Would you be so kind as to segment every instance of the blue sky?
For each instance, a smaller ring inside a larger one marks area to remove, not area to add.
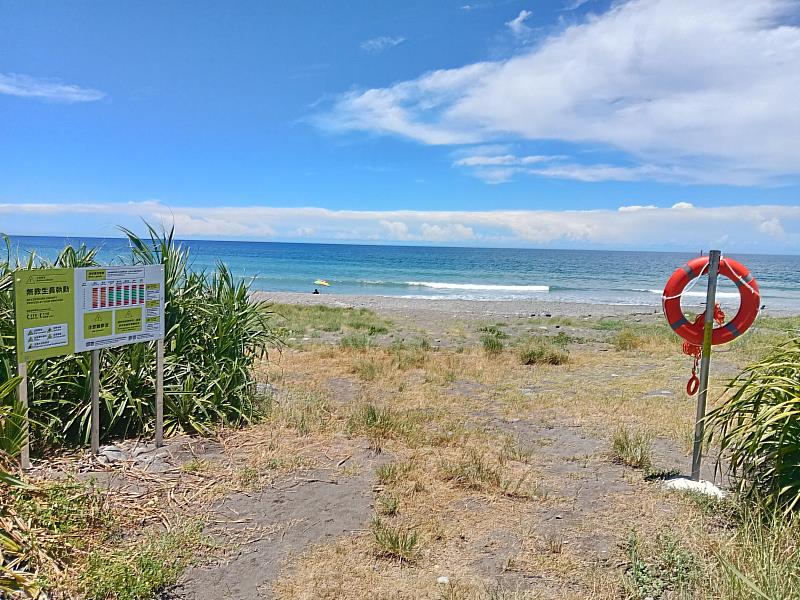
[[[800,6],[794,1],[688,0],[446,2],[53,2],[0,0],[0,229],[13,234],[112,235],[116,224],[135,225],[140,218],[174,221],[182,237],[280,240],[572,247],[698,248],[717,243],[752,251],[800,252],[800,28]]]

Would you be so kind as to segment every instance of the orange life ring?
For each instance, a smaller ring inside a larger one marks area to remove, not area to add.
[[[747,268],[735,260],[723,257],[720,261],[719,274],[728,278],[736,284],[740,295],[740,307],[735,317],[729,322],[713,330],[712,344],[716,345],[729,342],[744,333],[754,322],[758,314],[760,306],[760,294],[758,284]],[[709,257],[699,257],[692,260],[674,272],[667,282],[662,296],[663,310],[668,322],[673,330],[689,343],[699,346],[703,343],[703,322],[691,323],[685,316],[681,306],[681,294],[688,284],[707,270]]]

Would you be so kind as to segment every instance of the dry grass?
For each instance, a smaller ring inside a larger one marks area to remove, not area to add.
[[[461,345],[435,348],[422,336],[377,346],[365,327],[342,326],[341,335],[370,342],[310,344],[285,351],[278,360],[261,367],[260,376],[280,389],[264,421],[245,430],[220,435],[224,459],[195,458],[182,465],[181,476],[203,492],[184,500],[187,506],[204,506],[230,491],[265,489],[278,477],[313,467],[336,447],[369,448],[385,462],[375,470],[374,503],[376,518],[361,531],[311,548],[288,564],[273,590],[279,598],[416,598],[479,600],[507,600],[538,597],[608,599],[635,595],[648,584],[645,577],[666,577],[663,567],[673,557],[696,559],[697,571],[711,580],[711,558],[720,546],[719,518],[690,499],[667,493],[643,481],[643,474],[612,464],[604,439],[612,439],[613,456],[627,465],[647,467],[651,436],[684,447],[692,429],[695,402],[682,393],[690,363],[676,341],[649,329],[634,331],[627,343],[620,322],[597,324],[589,342],[565,334],[561,340],[570,347],[569,361],[522,361],[515,352],[486,352],[478,336],[489,336],[518,349],[522,343],[555,345],[507,327],[475,333],[474,328],[452,327]],[[754,338],[721,355],[712,376],[713,389],[722,390],[724,367],[736,366],[756,351]],[[568,450],[556,434],[543,440],[549,426],[557,432],[577,425],[588,436],[600,439],[599,448]],[[640,575],[631,570],[630,539],[655,540],[668,531],[687,543],[677,546],[665,543],[639,544]],[[696,589],[697,598],[714,597],[705,587]],[[448,585],[436,583],[443,574],[449,578]]]
[[[312,347],[281,365],[297,384],[333,393],[325,382],[348,377],[357,385],[356,399],[348,406],[332,405],[348,435],[363,436],[394,459],[378,469],[375,506],[383,528],[393,534],[389,547],[402,546],[398,535],[415,533],[413,564],[393,551],[383,551],[373,531],[312,549],[289,567],[274,587],[280,597],[359,598],[523,598],[528,592],[489,578],[478,566],[486,544],[497,545],[490,554],[505,558],[508,575],[536,576],[547,598],[617,598],[627,590],[625,545],[630,529],[648,540],[667,530],[697,541],[686,550],[697,556],[702,570],[713,553],[714,520],[691,502],[665,494],[636,474],[618,477],[635,491],[607,496],[580,519],[549,531],[543,525],[554,510],[569,515],[578,500],[559,491],[567,484],[537,467],[551,452],[547,446],[526,444],[521,438],[486,426],[498,418],[537,418],[553,425],[578,423],[593,435],[615,439],[619,461],[646,468],[651,435],[685,446],[693,425],[694,401],[684,396],[682,376],[688,377],[689,361],[679,353],[678,342],[655,330],[627,333],[615,322],[597,329],[610,341],[611,351],[601,351],[564,334],[570,346],[569,364],[523,365],[515,353],[486,350],[482,344],[435,350],[406,342],[391,346],[328,352],[325,347]],[[597,485],[593,471],[609,460],[598,453],[576,453],[560,460],[575,467],[565,478],[579,482],[576,492]],[[598,562],[580,548],[594,539],[609,539],[607,562]],[[514,344],[513,335],[486,330],[479,333]],[[739,349],[723,358],[736,364],[745,353]],[[724,378],[712,371],[712,385],[721,391]],[[447,587],[435,582],[442,573],[450,578]],[[626,436],[613,434],[623,425],[630,428]],[[457,326],[454,333],[466,338],[465,328]]]

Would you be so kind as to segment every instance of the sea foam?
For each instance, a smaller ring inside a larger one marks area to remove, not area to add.
[[[468,284],[437,282],[415,281],[409,281],[404,284],[411,286],[417,286],[435,289],[470,290],[505,291],[520,292],[549,292],[550,287],[546,285],[516,285],[494,284]]]

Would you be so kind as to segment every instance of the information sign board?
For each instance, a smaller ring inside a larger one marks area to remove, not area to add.
[[[162,264],[137,266],[110,267],[86,269],[76,269],[75,276],[76,299],[74,316],[76,332],[75,337],[75,352],[107,348],[160,339],[164,337],[164,273]]]
[[[74,269],[35,269],[18,271],[15,275],[15,311],[18,362],[69,354],[74,351]]]
[[[17,271],[15,278],[15,309],[17,328],[17,345],[19,362],[161,339],[164,337],[164,265],[136,265],[130,266],[66,269],[40,269]]]

